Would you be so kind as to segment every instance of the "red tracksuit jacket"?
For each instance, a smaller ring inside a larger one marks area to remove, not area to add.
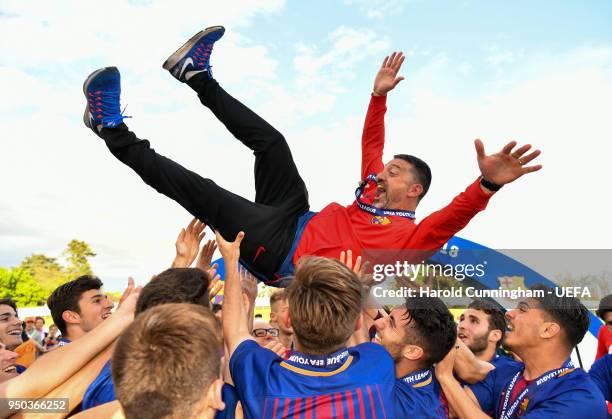
[[[337,203],[331,203],[311,219],[306,225],[293,257],[294,265],[302,255],[311,255],[338,258],[342,250],[353,250],[353,258],[361,255],[364,249],[403,249],[436,250],[442,247],[449,239],[466,226],[469,221],[480,211],[484,210],[491,195],[484,193],[477,180],[465,190],[455,197],[450,204],[426,217],[417,224],[414,220],[395,216],[388,217],[384,223],[377,221],[373,215],[360,209],[355,203],[345,207]],[[386,96],[372,96],[366,116],[362,138],[362,163],[361,176],[364,180],[370,173],[378,174],[384,167],[382,159],[384,144],[384,115],[386,111]],[[367,196],[368,188],[363,195]]]

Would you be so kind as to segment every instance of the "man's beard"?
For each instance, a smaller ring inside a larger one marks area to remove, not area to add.
[[[473,339],[472,343],[468,346],[471,351],[475,354],[479,354],[483,352],[487,349],[488,345],[488,332],[478,337],[473,337]]]

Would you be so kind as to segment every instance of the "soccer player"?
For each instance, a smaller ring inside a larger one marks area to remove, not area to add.
[[[589,371],[589,375],[593,381],[597,384],[608,404],[608,412],[612,417],[612,354],[608,354],[597,360],[591,367]]]
[[[473,419],[490,417],[501,418],[576,418],[603,419],[607,417],[605,402],[599,390],[584,371],[573,366],[570,360],[571,351],[582,339],[588,329],[589,319],[588,310],[576,298],[558,297],[549,287],[531,287],[542,294],[519,301],[517,308],[507,312],[508,327],[504,344],[525,362],[500,365],[488,374],[485,380],[464,390],[453,376],[453,362],[456,351],[452,350],[446,358],[436,366],[436,373],[451,407],[460,417]]]
[[[288,326],[288,302],[286,292],[283,290],[278,290],[270,296],[270,307],[271,311],[270,316],[270,324],[278,328],[280,332],[279,336],[279,340],[284,346],[290,350],[293,348],[293,329]]]
[[[404,78],[397,75],[405,57],[399,52],[385,58],[376,76],[365,122],[362,140],[361,185],[356,192],[356,201],[347,206],[332,203],[318,213],[310,212],[307,189],[297,170],[287,143],[281,133],[221,88],[210,72],[210,59],[215,42],[223,36],[225,29],[218,25],[199,32],[167,59],[163,66],[179,81],[185,83],[197,93],[202,104],[210,109],[235,137],[255,153],[255,202],[251,202],[217,186],[212,180],[204,178],[155,152],[146,140],[141,140],[124,124],[120,106],[120,74],[116,67],[101,68],[92,73],[83,84],[87,103],[84,115],[84,124],[102,138],[113,155],[136,172],[146,183],[177,202],[193,215],[226,237],[234,237],[241,229],[249,233],[242,245],[240,262],[261,280],[276,286],[286,286],[297,262],[302,256],[313,255],[337,258],[341,250],[352,249],[358,257],[364,249],[411,249],[435,251],[460,230],[480,211],[484,209],[493,193],[523,175],[541,169],[540,165],[526,166],[540,154],[539,150],[529,153],[530,144],[515,149],[516,142],[510,142],[498,153],[486,156],[483,143],[477,139],[475,144],[481,176],[444,208],[415,223],[415,209],[428,190],[431,182],[431,169],[422,159],[406,154],[398,154],[385,165],[382,160],[384,144],[384,115],[386,111],[386,95]]]
[[[289,305],[289,322],[295,333],[295,351],[287,360],[258,345],[249,332],[247,311],[243,304],[237,269],[227,267],[236,267],[240,254],[240,246],[244,233],[240,232],[234,242],[226,242],[217,231],[217,240],[226,268],[226,279],[224,298],[223,335],[227,345],[230,371],[246,417],[271,418],[281,417],[288,418],[314,417],[319,418],[350,418],[395,417],[393,402],[394,368],[392,359],[383,347],[368,342],[347,349],[347,341],[360,327],[364,296],[362,286],[356,274],[337,260],[318,257],[305,258],[298,266],[293,280],[287,289]]]
[[[88,275],[83,275],[56,288],[47,301],[53,320],[60,330],[62,337],[59,341],[58,346],[63,346],[82,337],[106,319],[111,316],[114,304],[101,290],[103,283],[99,278]]]
[[[210,310],[199,305],[178,303],[160,305],[149,309],[137,317],[134,322],[119,339],[113,353],[112,372],[118,398],[126,418],[213,418],[216,411],[225,408],[220,395],[223,383],[219,377],[222,342],[219,323]]]
[[[136,305],[136,316],[157,305],[172,303],[187,303],[196,304],[206,308],[210,308],[208,288],[210,280],[208,274],[200,269],[190,268],[171,268],[154,277],[150,282],[143,287]],[[88,387],[83,398],[83,409],[89,409],[116,399],[115,389],[112,380],[111,367],[112,361],[109,360],[100,373]]]
[[[82,371],[92,374],[95,366],[104,362],[110,355],[109,347],[115,340],[132,322],[134,318],[134,311],[140,289],[128,289],[124,294],[124,298],[114,314],[107,321],[101,322],[90,332],[80,338],[78,345],[68,345],[54,350],[36,360],[25,372],[0,384],[0,401],[9,398],[30,398],[37,399],[50,394],[75,377],[82,379]],[[73,409],[80,399],[84,388],[81,381],[80,385],[71,387],[70,391],[66,390],[60,393],[62,397],[70,399],[70,409]],[[15,410],[9,411],[10,406],[3,402],[0,406],[0,417],[6,417],[17,412]],[[53,397],[60,397],[56,393]]]
[[[467,347],[472,351],[476,358],[482,361],[489,362],[495,366],[512,361],[509,357],[499,355],[497,351],[500,347],[504,338],[506,329],[506,321],[505,316],[500,307],[489,301],[482,299],[475,299],[469,304],[467,308],[460,316],[458,326],[458,336]]]
[[[0,342],[2,342],[7,350],[11,351],[22,344],[22,323],[18,316],[16,304],[12,300],[11,298],[2,298],[0,301]]]
[[[406,298],[405,304],[392,310],[388,316],[382,316],[375,321],[376,331],[375,340],[384,346],[395,361],[395,409],[397,417],[406,418],[448,418],[448,407],[434,374],[433,365],[443,359],[453,347],[457,336],[457,329],[452,315],[446,306],[439,298],[423,297]]]

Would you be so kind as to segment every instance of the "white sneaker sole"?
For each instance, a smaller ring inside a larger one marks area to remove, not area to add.
[[[184,44],[177,50],[163,63],[162,67],[169,71],[176,66],[178,62],[180,62],[193,46],[197,43],[199,39],[215,31],[223,28],[223,26],[213,26],[199,32],[193,36]]]

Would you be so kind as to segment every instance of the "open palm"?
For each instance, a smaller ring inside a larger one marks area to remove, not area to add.
[[[489,181],[499,185],[503,185],[511,182],[528,173],[534,172],[541,169],[542,165],[525,166],[530,162],[536,158],[541,153],[539,149],[528,154],[524,154],[532,148],[529,144],[522,146],[513,151],[517,144],[517,141],[512,141],[504,146],[500,152],[489,155],[485,154],[484,144],[478,138],[475,142],[478,163],[482,176]]]

